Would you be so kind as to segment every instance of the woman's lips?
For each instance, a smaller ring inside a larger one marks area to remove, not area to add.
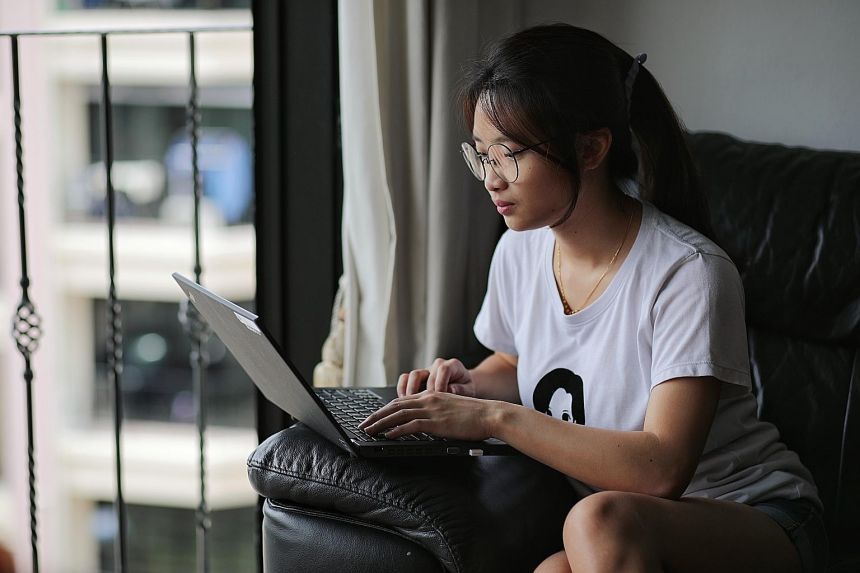
[[[498,213],[504,216],[510,213],[514,206],[514,204],[509,202],[501,201],[495,201]]]

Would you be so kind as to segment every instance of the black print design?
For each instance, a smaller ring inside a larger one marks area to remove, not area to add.
[[[538,383],[533,394],[533,401],[535,409],[559,419],[585,425],[583,382],[580,376],[567,369],[560,368],[547,373]]]

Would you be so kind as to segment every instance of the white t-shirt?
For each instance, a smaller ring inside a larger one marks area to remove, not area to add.
[[[507,231],[500,240],[492,261],[487,292],[474,328],[478,340],[490,349],[518,356],[517,377],[522,404],[562,419],[598,428],[642,431],[651,388],[671,378],[713,376],[724,382],[717,413],[695,474],[684,495],[751,503],[771,498],[806,499],[821,507],[811,475],[798,458],[781,443],[775,426],[757,419],[757,403],[752,393],[744,312],[744,291],[737,269],[724,251],[694,230],[643,201],[642,222],[634,245],[607,289],[587,307],[573,315],[564,315],[552,268],[554,237],[549,228],[522,232]]]

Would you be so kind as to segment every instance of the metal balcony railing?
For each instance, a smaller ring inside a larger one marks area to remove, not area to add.
[[[101,88],[102,142],[106,182],[106,222],[108,241],[108,277],[107,310],[109,383],[113,392],[116,489],[116,508],[118,531],[115,553],[115,571],[122,572],[128,571],[126,509],[123,493],[121,434],[123,421],[122,396],[122,333],[121,308],[116,287],[115,246],[115,206],[116,196],[112,181],[112,169],[114,153],[111,87],[109,73],[109,36],[124,34],[188,34],[190,74],[188,80],[189,93],[186,122],[190,138],[193,185],[193,205],[194,277],[198,283],[202,282],[200,227],[201,178],[198,163],[198,140],[200,120],[196,71],[197,63],[195,39],[198,34],[223,32],[252,31],[248,26],[213,26],[193,28],[129,29],[0,32],[0,37],[8,37],[11,43],[11,57],[17,185],[17,203],[21,260],[21,297],[12,321],[12,335],[24,361],[23,379],[26,386],[28,483],[32,566],[34,573],[39,571],[38,523],[32,388],[35,374],[31,366],[33,354],[37,351],[42,332],[42,320],[30,298],[28,260],[24,167],[25,150],[21,124],[21,99],[19,73],[19,38],[25,36],[100,36],[101,69]],[[205,451],[206,411],[206,387],[204,374],[207,364],[205,346],[209,328],[191,304],[182,304],[179,318],[191,342],[191,360],[199,449],[199,502],[196,514],[197,542],[197,571],[209,572],[209,532],[211,521],[206,499]]]

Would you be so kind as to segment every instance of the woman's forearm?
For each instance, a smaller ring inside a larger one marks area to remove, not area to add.
[[[498,401],[493,419],[493,436],[499,438],[523,453],[565,474],[597,488],[643,493],[660,497],[677,498],[686,487],[689,478],[665,448],[661,448],[660,440],[655,433],[640,431],[619,431],[588,427],[556,419],[535,410]]]
[[[487,358],[474,368],[470,372],[476,393],[476,397],[491,400],[497,400],[519,404],[520,400],[517,382],[517,374],[516,363],[495,353]]]

